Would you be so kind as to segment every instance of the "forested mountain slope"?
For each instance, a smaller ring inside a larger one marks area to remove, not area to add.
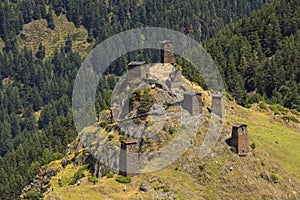
[[[289,108],[300,110],[300,0],[290,0],[288,1],[280,1],[265,5],[261,10],[252,13],[250,17],[241,19],[238,23],[229,25],[219,33],[217,37],[205,43],[206,48],[210,53],[218,64],[227,85],[227,89],[240,104],[245,105],[264,99],[273,104],[277,103]],[[258,93],[251,97],[247,96],[248,92]]]
[[[62,157],[66,147],[76,136],[70,109],[72,86],[74,78],[82,60],[78,50],[73,48],[74,38],[66,36],[64,41],[51,46],[52,57],[45,56],[45,52],[50,51],[49,46],[41,45],[33,51],[25,42],[31,38],[24,38],[22,32],[25,23],[31,25],[32,21],[46,20],[47,27],[41,26],[50,33],[64,24],[59,25],[60,21],[55,21],[55,15],[64,16],[77,27],[86,28],[88,35],[83,39],[92,44],[101,42],[108,37],[120,31],[142,26],[155,26],[171,28],[189,35],[198,40],[204,40],[212,37],[229,22],[238,20],[242,16],[249,15],[252,10],[260,8],[266,1],[253,0],[241,1],[221,1],[217,0],[205,1],[133,1],[89,1],[79,0],[75,1],[61,0],[47,2],[42,0],[37,1],[29,0],[6,0],[0,2],[0,46],[5,46],[0,54],[0,144],[0,199],[7,199],[17,198],[23,188],[37,173],[41,166],[51,161]],[[279,95],[274,101],[295,109],[298,104],[294,95],[299,94],[299,86],[293,86],[299,84],[299,73],[295,75],[293,82],[286,84],[287,78],[280,82],[276,82],[276,90],[269,94],[260,81],[264,79],[255,79],[255,86],[250,87],[254,72],[249,72],[245,79],[245,66],[252,65],[259,66],[264,69],[263,63],[269,63],[269,70],[280,76],[281,72],[273,72],[271,66],[288,62],[296,64],[297,56],[291,57],[286,52],[293,52],[299,46],[299,38],[296,34],[299,18],[299,1],[288,1],[290,6],[284,0],[280,3],[271,4],[252,16],[259,15],[264,12],[268,13],[275,12],[275,18],[285,17],[286,23],[279,20],[279,24],[286,27],[278,38],[280,45],[268,42],[268,38],[258,32],[259,38],[257,46],[261,45],[261,53],[257,47],[257,61],[252,52],[252,46],[246,48],[247,55],[244,60],[249,64],[238,64],[239,47],[229,43],[230,37],[235,34],[240,26],[245,31],[238,34],[243,40],[237,40],[236,44],[247,43],[248,37],[246,32],[252,32],[240,24],[253,18],[247,18],[226,28],[215,40],[209,41],[206,45],[220,65],[226,81],[228,89],[241,104],[246,104],[246,90],[251,91],[257,88],[258,92],[270,99],[274,96]],[[116,76],[109,76],[102,79],[97,98],[97,111],[108,108],[112,88],[117,80]],[[139,53],[128,55],[115,63],[113,72],[122,72],[126,63]],[[293,88],[285,99],[292,99],[278,102],[283,93]],[[227,64],[228,51],[236,52],[231,56],[232,64]],[[291,72],[297,71],[300,65],[289,65]],[[275,61],[278,49],[282,49],[280,54],[283,58]],[[228,45],[226,52],[220,49],[220,44]],[[279,6],[287,8],[279,15]],[[51,34],[53,38],[47,41],[57,41],[55,34]],[[279,90],[283,84],[289,87]],[[263,31],[265,24],[260,24]],[[271,74],[263,70],[265,75]],[[266,19],[270,14],[264,14]],[[271,30],[269,34],[277,33]],[[251,30],[257,28],[249,26]],[[262,21],[263,17],[256,19]],[[247,86],[243,83],[247,80]],[[45,40],[41,39],[42,45]]]

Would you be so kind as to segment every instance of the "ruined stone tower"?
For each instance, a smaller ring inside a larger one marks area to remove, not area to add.
[[[166,84],[170,90],[177,88],[180,88],[182,85],[182,73],[181,71],[174,68],[172,72],[169,74],[169,78],[167,79]]]
[[[161,63],[165,63],[163,64],[169,63],[173,64],[175,63],[174,50],[173,43],[170,41],[166,40],[161,42]]]
[[[187,110],[192,116],[194,116],[198,115],[202,113],[202,94],[198,92],[196,92],[188,91],[184,93],[183,108]]]
[[[146,61],[133,61],[129,63],[127,69],[128,73],[127,74],[128,81],[133,80],[140,78],[146,78],[150,72],[149,73],[149,68]]]
[[[246,154],[250,152],[249,140],[248,137],[248,132],[247,125],[243,124],[234,124],[232,128],[232,134],[231,141],[231,145],[235,147],[239,156],[243,156],[248,155]]]
[[[136,139],[132,139],[130,140],[122,141],[121,144],[121,148],[119,162],[119,174],[123,176],[133,176],[139,173],[139,168],[138,149],[138,142]]]
[[[223,118],[225,116],[224,99],[224,95],[222,94],[212,94],[212,100],[211,109],[212,113],[213,113],[220,117],[221,118]]]

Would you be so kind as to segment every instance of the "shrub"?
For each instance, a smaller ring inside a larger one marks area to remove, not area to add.
[[[84,173],[85,167],[83,167],[79,169],[78,170],[74,175],[72,179],[69,183],[69,185],[73,185],[76,184],[77,181],[82,178],[85,177]]]
[[[268,199],[268,195],[264,194],[262,194],[262,200],[267,200]]]
[[[253,143],[249,146],[254,150],[256,147],[255,143]]]
[[[43,194],[42,194],[38,192],[33,191],[29,191],[24,197],[24,199],[37,200],[42,199],[44,197]]]
[[[299,115],[299,113],[296,109],[292,109],[290,110],[292,114],[297,115]]]
[[[94,176],[89,176],[88,179],[89,182],[94,183],[98,182],[98,178]]]
[[[171,126],[170,128],[169,126],[169,134],[171,134],[171,135],[175,133],[176,130],[175,127]]]
[[[107,122],[105,121],[101,121],[99,124],[101,128],[105,128],[107,124]]]
[[[277,107],[280,112],[285,115],[289,112],[289,109],[277,104]]]
[[[115,137],[114,136],[113,134],[109,134],[108,139],[111,140]]]
[[[142,122],[142,120],[138,117],[134,118],[133,117],[133,122],[136,124],[141,124]]]
[[[131,177],[127,177],[121,176],[120,175],[116,177],[116,181],[120,183],[130,183],[131,181]]]
[[[270,179],[275,183],[277,183],[279,179],[279,176],[273,173],[270,174]]]
[[[203,171],[205,167],[203,166],[205,165],[200,165],[199,167],[200,171]]]
[[[64,156],[64,154],[62,153],[57,152],[53,154],[53,159],[55,160],[59,160],[63,158]]]
[[[278,109],[277,105],[271,105],[269,106],[270,108],[274,113],[274,115],[279,115],[280,113],[279,109]]]
[[[122,135],[120,135],[119,140],[119,142],[125,141],[126,139],[126,137]]]
[[[113,178],[113,174],[114,173],[110,172],[106,174],[106,178]]]
[[[233,146],[231,146],[230,149],[230,151],[234,152],[232,153],[237,153],[237,151],[235,147]]]
[[[259,108],[265,110],[267,109],[267,105],[263,102],[260,102],[259,104]]]
[[[292,116],[283,116],[282,119],[289,122],[290,121],[292,121],[296,123],[299,123],[299,121],[296,117]]]
[[[170,190],[168,186],[164,186],[163,188],[163,192],[169,192],[169,190]]]

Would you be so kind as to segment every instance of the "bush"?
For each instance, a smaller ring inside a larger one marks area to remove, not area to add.
[[[171,135],[175,133],[176,131],[175,127],[171,126],[170,128],[169,126],[169,134],[171,134]]]
[[[117,176],[116,179],[117,182],[122,183],[130,183],[131,181],[131,177]]]
[[[261,99],[260,93],[259,95],[258,93],[252,96],[249,96],[247,99],[247,103],[249,104],[258,103]]]
[[[273,173],[270,174],[270,179],[275,183],[277,183],[279,179],[279,176]]]
[[[106,174],[106,178],[113,178],[113,174],[114,173],[110,172]]]
[[[24,197],[24,199],[37,200],[42,199],[44,197],[43,194],[42,194],[38,192],[33,191],[29,191]]]
[[[296,123],[299,123],[299,121],[296,117],[292,116],[283,116],[282,119],[289,122],[290,121],[292,121]]]
[[[256,147],[255,143],[253,143],[249,146],[254,150]]]
[[[142,120],[138,117],[134,118],[133,117],[133,122],[136,124],[141,124],[142,122]]]
[[[83,167],[79,169],[74,175],[72,179],[69,183],[69,185],[73,185],[76,184],[77,181],[82,178],[85,177],[84,173],[85,167]]]
[[[278,109],[277,105],[270,105],[270,107],[269,107],[274,113],[274,115],[279,115],[280,113],[279,109]]]
[[[205,165],[200,165],[199,167],[200,171],[203,171],[205,167],[203,166]]]
[[[168,188],[170,187],[164,186],[163,188],[163,192],[169,192],[170,189]]]
[[[89,176],[88,179],[89,182],[94,183],[98,182],[98,178],[94,176]]]
[[[112,178],[113,177],[113,173],[111,172],[109,168],[105,168],[102,174],[102,175],[107,177],[108,178]]]
[[[64,154],[62,153],[57,152],[53,154],[54,161],[55,160],[59,160],[63,158],[64,156]]]
[[[126,137],[122,135],[120,135],[119,140],[119,142],[125,141],[126,139]]]
[[[292,109],[290,110],[292,114],[297,115],[299,115],[299,113],[296,109]]]
[[[114,136],[113,134],[109,134],[108,139],[111,140],[115,137]]]
[[[267,105],[263,102],[260,102],[259,104],[259,108],[263,110],[266,110],[267,109]]]
[[[105,128],[107,124],[107,122],[105,121],[101,121],[99,124],[101,128]]]
[[[230,149],[230,151],[234,152],[232,153],[237,153],[237,151],[235,147],[231,146]]]

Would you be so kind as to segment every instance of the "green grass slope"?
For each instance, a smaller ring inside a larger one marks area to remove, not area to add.
[[[51,29],[47,27],[47,23],[44,19],[32,21],[31,23],[24,25],[23,30],[18,37],[18,41],[21,46],[25,46],[31,48],[35,52],[37,51],[40,41],[45,46],[46,52],[46,57],[53,55],[54,50],[63,46],[69,34],[72,40],[72,48],[83,56],[92,50],[94,43],[88,43],[87,40],[88,35],[87,30],[83,27],[76,28],[75,25],[67,20],[65,15],[61,15],[57,17],[54,13],[53,15],[55,27],[55,30],[51,30]],[[0,44],[1,47],[1,41]]]
[[[249,109],[243,108],[232,102],[227,103],[226,120],[222,136],[213,150],[206,158],[200,159],[195,156],[195,149],[191,148],[180,158],[165,169],[157,172],[143,174],[133,177],[130,184],[126,184],[127,192],[123,191],[125,184],[116,182],[116,175],[112,178],[98,178],[98,182],[95,185],[88,181],[89,171],[84,172],[87,177],[81,178],[81,186],[72,186],[68,185],[74,174],[79,169],[72,164],[70,164],[51,180],[50,184],[55,187],[54,191],[49,192],[44,199],[133,199],[138,197],[144,199],[165,199],[169,198],[184,199],[295,199],[300,198],[300,152],[298,147],[300,142],[299,124],[294,122],[288,123],[283,120],[280,116],[274,116],[270,110],[262,110],[257,105]],[[251,152],[247,157],[240,157],[231,151],[229,146],[224,142],[231,136],[231,125],[235,122],[248,124],[250,143],[254,143],[256,147]],[[140,185],[145,185],[149,191],[145,192],[140,190]],[[63,185],[58,186],[58,179],[62,179]],[[56,165],[60,166],[60,161],[55,161]],[[199,138],[203,136],[198,135]]]

